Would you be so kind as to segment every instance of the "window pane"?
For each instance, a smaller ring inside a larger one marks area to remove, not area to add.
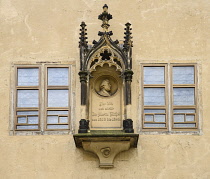
[[[176,109],[175,108],[174,113],[195,113],[195,110],[193,109]]]
[[[58,124],[58,116],[47,116],[47,123],[50,124]]]
[[[174,124],[174,127],[179,128],[192,128],[196,127],[196,124],[189,124],[186,123],[182,124]]]
[[[48,90],[48,107],[68,107],[68,90]]]
[[[68,111],[48,111],[47,114],[50,115],[68,115]]]
[[[144,67],[144,84],[162,84],[166,83],[164,81],[164,73],[165,67]]]
[[[174,115],[174,122],[184,122],[184,115],[180,114],[178,115]]]
[[[145,108],[144,113],[165,113],[165,110],[159,109],[146,109]]]
[[[38,97],[38,90],[18,90],[17,93],[17,107],[38,107],[39,102]]]
[[[47,129],[69,129],[69,126],[67,125],[47,125]]]
[[[194,102],[194,88],[174,88],[173,92],[174,94],[173,93],[174,99],[174,105],[192,105],[196,104]]]
[[[165,105],[165,93],[164,88],[144,88],[144,105]]]
[[[19,111],[18,110],[17,115],[38,115],[38,111]]]
[[[48,85],[51,86],[68,86],[68,68],[48,68]]]
[[[37,68],[18,68],[18,86],[38,86],[39,84],[39,78],[38,80],[39,76],[38,73],[39,73],[39,69]]]
[[[28,116],[28,124],[38,124],[38,116]]]
[[[165,115],[162,115],[158,114],[160,115],[155,115],[155,122],[166,122],[165,117]]]
[[[145,121],[150,122],[154,121],[153,120],[153,115],[145,115]]]
[[[22,125],[21,126],[17,126],[17,129],[27,130],[28,129],[38,129],[38,125],[24,125],[26,126]]]
[[[189,122],[195,121],[195,116],[193,115],[186,115],[186,121]]]
[[[165,128],[166,126],[166,124],[160,124],[150,123],[146,123],[145,122],[144,127],[158,127],[161,128],[159,127]]]
[[[68,117],[60,117],[59,120],[60,118],[60,123],[68,123]]]
[[[176,84],[194,84],[194,67],[192,66],[188,67],[184,66],[180,67],[173,67],[173,83]]]
[[[26,123],[27,122],[26,117],[18,117],[18,123]]]

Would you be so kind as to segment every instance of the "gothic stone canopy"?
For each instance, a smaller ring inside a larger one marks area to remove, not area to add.
[[[110,66],[114,65],[118,71],[120,71],[122,76],[124,77],[125,82],[127,82],[126,87],[126,104],[131,104],[131,98],[130,81],[131,83],[133,73],[132,68],[132,47],[131,26],[130,22],[125,24],[124,41],[123,45],[120,45],[118,40],[113,41],[111,38],[113,32],[109,30],[109,22],[112,18],[112,15],[108,13],[108,6],[105,4],[103,7],[103,12],[97,18],[102,21],[102,25],[103,31],[99,31],[98,34],[100,37],[99,41],[94,40],[92,45],[88,45],[87,39],[88,39],[87,35],[87,31],[85,22],[81,23],[79,47],[80,49],[80,72],[79,72],[82,90],[81,99],[81,104],[86,106],[86,86],[87,78],[91,73],[98,66],[103,66],[106,62]]]

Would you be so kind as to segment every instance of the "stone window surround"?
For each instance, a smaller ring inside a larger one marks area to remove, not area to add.
[[[26,62],[22,61],[20,62],[12,63],[11,72],[11,95],[10,100],[11,104],[10,105],[11,107],[10,112],[11,110],[10,117],[9,134],[12,135],[55,135],[72,134],[75,129],[75,120],[74,122],[75,116],[75,110],[74,112],[75,106],[75,87],[76,85],[74,80],[75,78],[75,62],[71,61],[67,61],[47,62],[43,61],[33,62]],[[32,131],[28,130],[24,131],[20,131],[15,130],[14,120],[15,120],[16,105],[15,102],[16,96],[16,92],[17,68],[21,68],[21,67],[25,68],[30,67],[28,68],[39,67],[40,83],[39,87],[40,91],[39,93],[41,94],[39,98],[40,101],[45,101],[42,103],[40,103],[40,107],[39,112],[40,130]],[[47,88],[46,81],[47,69],[48,67],[52,67],[56,68],[63,67],[69,67],[70,78],[69,81],[70,81],[69,88],[70,93],[69,98],[69,122],[70,120],[69,130],[47,130],[45,129],[46,121],[46,109],[45,105],[47,101],[46,100],[46,92]]]

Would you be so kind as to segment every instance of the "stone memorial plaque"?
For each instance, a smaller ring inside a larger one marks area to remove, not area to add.
[[[122,95],[121,90],[122,92],[121,86],[119,81],[116,77],[109,75],[102,75],[98,77],[93,81],[91,92],[91,108],[89,115],[90,115],[91,123],[91,128],[98,129],[119,128],[123,127],[122,126]]]

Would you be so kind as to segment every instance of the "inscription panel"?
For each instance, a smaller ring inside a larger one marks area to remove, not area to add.
[[[105,75],[101,76],[94,81],[91,92],[91,109],[89,114],[91,123],[91,128],[96,129],[120,128],[122,127],[122,109],[121,90],[122,92],[121,86],[117,80],[113,76],[109,76]],[[101,90],[106,90],[103,94],[99,92],[103,91]],[[106,94],[105,92],[107,92],[107,96]]]
[[[120,100],[120,94],[118,94],[110,98],[105,98],[103,99],[95,94],[93,94],[93,99],[91,115],[91,123],[92,128],[120,128],[122,119]]]

